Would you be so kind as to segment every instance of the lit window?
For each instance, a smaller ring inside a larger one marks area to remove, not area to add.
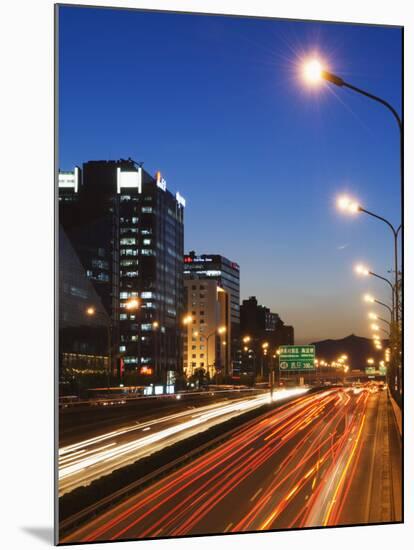
[[[138,259],[123,259],[120,261],[120,265],[124,267],[127,266],[134,266],[138,265]]]
[[[126,351],[126,346],[123,345],[119,347],[119,351],[122,352]]]
[[[127,356],[125,357],[124,358],[124,363],[127,364],[137,364],[138,362],[138,358],[136,357],[131,356]]]
[[[143,244],[146,245],[151,245],[151,239],[147,238],[145,239],[143,239]]]
[[[138,255],[138,251],[135,249],[121,249],[120,254],[121,252],[121,256],[136,256]]]
[[[136,239],[134,238],[128,237],[130,238],[124,238],[120,239],[120,244],[123,245],[127,245],[136,244]]]
[[[152,207],[142,207],[142,209],[141,209],[143,213],[152,213],[153,210]]]
[[[149,291],[144,291],[146,292],[141,292],[141,297],[145,299],[147,298],[151,298],[153,297],[153,293]]]

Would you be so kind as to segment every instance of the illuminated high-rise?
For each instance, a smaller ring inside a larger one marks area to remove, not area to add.
[[[79,169],[59,174],[59,208],[60,220],[84,267],[87,276],[93,284],[112,322],[113,369],[131,380],[147,379],[165,383],[172,380],[182,366],[181,321],[183,310],[183,274],[182,270],[184,211],[185,201],[179,193],[173,194],[167,188],[166,183],[159,172],[153,177],[141,165],[129,159],[116,161],[88,161]],[[127,310],[126,303],[136,297],[140,303],[137,310]]]

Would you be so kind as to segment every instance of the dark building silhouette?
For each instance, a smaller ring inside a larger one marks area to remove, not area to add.
[[[90,161],[83,164],[82,170],[77,168],[72,172],[60,172],[59,177],[59,207],[60,221],[68,235],[80,259],[88,279],[93,285],[112,323],[113,370],[127,374],[133,374],[164,383],[171,380],[182,365],[181,322],[183,311],[183,230],[185,201],[178,192],[174,195],[167,189],[165,181],[159,172],[153,177],[134,160],[122,160],[115,161]],[[139,310],[128,310],[127,305],[132,299],[139,299]]]
[[[282,345],[294,345],[294,331],[293,327],[285,324],[277,313],[271,312],[269,308],[259,304],[255,296],[252,296],[242,302],[240,309],[240,332],[239,357],[238,369],[239,373],[256,376],[259,374],[265,377],[268,376],[269,366],[278,347]]]

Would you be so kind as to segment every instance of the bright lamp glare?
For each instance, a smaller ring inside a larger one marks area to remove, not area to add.
[[[339,210],[350,213],[357,213],[360,208],[359,203],[347,196],[342,196],[338,198],[337,202],[337,206]]]
[[[308,61],[304,64],[303,71],[304,80],[310,84],[315,84],[319,83],[322,79],[322,75],[323,69],[322,65],[318,59],[313,59]]]
[[[360,264],[357,264],[354,269],[357,274],[360,275],[366,276],[369,275],[369,271],[364,265]]]
[[[340,197],[339,197],[337,201],[337,205],[340,210],[345,210],[348,208],[350,201],[350,200],[348,197],[344,196]]]

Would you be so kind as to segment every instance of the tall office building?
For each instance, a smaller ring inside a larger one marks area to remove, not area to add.
[[[231,375],[230,346],[231,320],[230,311],[230,295],[215,279],[199,278],[197,279],[188,279],[184,281],[188,316],[192,318],[187,325],[187,334],[184,340],[184,370],[187,377],[191,376],[199,369],[204,369],[213,381],[216,374]]]
[[[90,161],[72,172],[59,173],[59,205],[60,221],[74,246],[89,279],[93,284],[112,323],[113,369],[123,374],[134,373],[165,384],[182,368],[182,331],[181,322],[184,309],[183,275],[182,270],[184,213],[185,201],[179,193],[173,194],[167,189],[166,183],[159,172],[153,177],[134,160],[115,161]],[[139,309],[128,309],[132,300],[138,300]]]
[[[238,344],[240,328],[240,268],[238,264],[220,255],[214,254],[207,254],[197,255],[193,250],[190,253],[184,256],[184,276],[185,280],[203,279],[214,280],[228,293],[230,305],[230,322],[229,333],[227,336],[230,347],[229,352],[231,364],[235,360]]]

